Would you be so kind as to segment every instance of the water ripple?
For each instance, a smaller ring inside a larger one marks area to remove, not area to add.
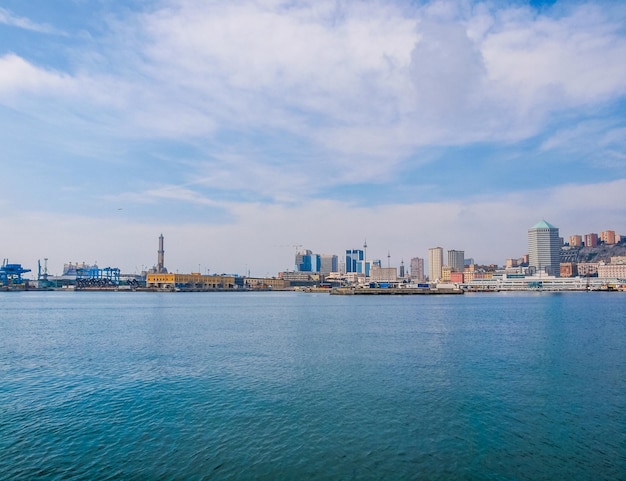
[[[292,480],[380,479],[401,480],[424,479],[530,480],[539,479],[626,479],[626,355],[625,296],[562,296],[502,295],[428,299],[422,298],[357,299],[277,293],[257,295],[99,295],[29,297],[25,295],[0,297],[5,316],[0,319],[0,365],[0,479],[67,480],[223,479]]]

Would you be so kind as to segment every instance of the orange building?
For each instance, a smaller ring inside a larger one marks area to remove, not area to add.
[[[583,239],[582,235],[573,235],[569,236],[569,245],[572,247],[582,247],[583,243]]]
[[[567,262],[569,263],[561,263],[560,266],[560,277],[574,277],[578,275],[577,263]]]
[[[616,236],[615,231],[609,230],[605,231],[600,232],[600,240],[606,244],[607,245],[612,245],[616,243]]]

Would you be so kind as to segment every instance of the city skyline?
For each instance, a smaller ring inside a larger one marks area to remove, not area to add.
[[[375,256],[365,259],[367,243],[366,240],[362,248],[341,250],[339,254],[315,252],[304,245],[294,245],[293,266],[266,273],[265,277],[273,277],[281,272],[298,271],[327,274],[331,272],[362,273],[364,262],[367,262],[367,272],[373,264],[384,266],[383,257]],[[600,242],[610,244],[620,243],[626,237],[612,230],[601,231],[606,239],[601,239],[597,233],[588,233],[583,236],[576,234],[565,237],[559,233],[559,228],[552,225],[544,219],[527,230],[527,248],[525,253],[510,256],[503,260],[486,263],[475,263],[479,265],[490,265],[503,266],[508,263],[509,259],[518,260],[525,256],[530,256],[531,261],[539,255],[535,250],[536,241],[531,242],[531,231],[535,231],[538,227],[545,227],[556,231],[550,235],[553,241],[558,241],[558,251],[575,237],[584,239],[582,245],[595,247]],[[420,257],[422,268],[426,268],[425,276],[433,277],[432,259],[435,259],[435,278],[441,278],[441,268],[450,267],[453,271],[461,272],[461,262],[474,261],[473,256],[465,258],[465,252],[453,249],[447,249],[439,246],[428,248],[423,258]],[[135,269],[123,271],[128,274],[138,274],[142,272],[167,272],[168,268],[165,261],[165,236],[161,233],[158,237],[158,248],[154,263],[142,264],[140,269],[137,263]],[[216,271],[201,263],[196,263],[197,268],[184,271],[173,265],[170,272],[196,272],[204,274],[224,274],[250,276],[249,265],[242,272],[236,269]],[[92,262],[73,259],[65,261],[60,272],[48,267],[49,258],[44,258],[47,272],[53,275],[58,275],[69,265],[104,265],[96,260]],[[400,269],[404,262],[404,256],[398,262],[388,249],[385,261],[393,268]],[[19,262],[32,271],[36,272],[29,262]],[[32,265],[42,264],[42,258],[32,261]],[[117,263],[105,263],[110,267],[120,268]],[[593,245],[586,242],[590,238],[595,239]],[[15,260],[2,257],[6,261],[15,262]],[[336,266],[336,270],[329,269],[329,266]],[[446,253],[447,263],[444,259],[444,249]],[[411,262],[418,259],[411,257]],[[307,267],[302,268],[303,261]],[[410,264],[407,273],[411,270]],[[348,262],[349,257],[352,261]]]
[[[334,2],[203,2],[199,0],[96,2],[58,2],[5,0],[0,7],[0,137],[3,146],[0,200],[0,255],[32,269],[38,259],[48,258],[50,272],[59,272],[65,262],[95,262],[131,272],[155,265],[155,238],[162,232],[166,239],[166,266],[182,271],[239,272],[262,276],[293,268],[294,245],[307,245],[317,253],[339,254],[368,240],[368,260],[392,258],[395,264],[426,255],[432,245],[463,250],[479,264],[502,263],[527,252],[526,230],[543,217],[555,223],[563,236],[610,230],[626,234],[626,72],[622,66],[626,44],[626,7],[618,2],[511,1],[507,3],[375,1],[341,4]]]

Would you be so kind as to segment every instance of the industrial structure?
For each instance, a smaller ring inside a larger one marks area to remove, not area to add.
[[[77,269],[76,282],[76,289],[93,288],[112,288],[120,285],[120,269],[108,267],[101,269],[96,266],[89,269]]]
[[[5,289],[14,288],[20,288],[26,286],[22,277],[23,274],[32,271],[29,269],[24,269],[21,264],[9,264],[8,259],[4,259],[1,267],[0,268],[0,286]]]

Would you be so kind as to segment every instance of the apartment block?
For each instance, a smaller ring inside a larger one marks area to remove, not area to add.
[[[611,245],[616,244],[616,235],[615,231],[611,230],[606,230],[608,231],[602,231],[600,234],[600,240],[606,244],[607,245]]]
[[[573,235],[569,236],[569,245],[572,247],[582,247],[583,243],[583,239],[582,235]]]
[[[585,247],[597,247],[598,245],[598,235],[594,233],[589,233],[584,236],[584,241]]]

